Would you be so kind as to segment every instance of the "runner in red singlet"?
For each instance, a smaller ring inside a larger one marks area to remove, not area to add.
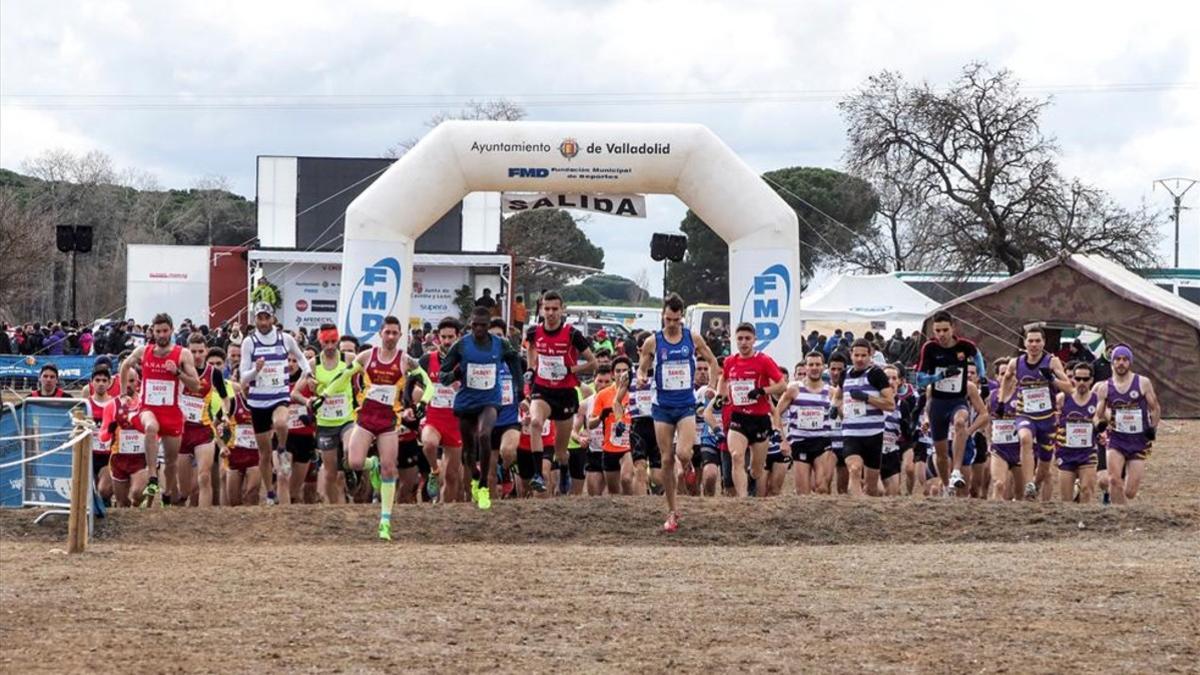
[[[88,385],[96,393],[87,397],[89,415],[96,425],[98,429],[102,429],[104,409],[115,398],[109,393],[113,390],[111,383],[113,379],[108,368],[100,366],[93,372]],[[92,459],[93,477],[97,490],[106,503],[113,497],[113,487],[109,465],[111,453],[110,443],[101,441],[98,434],[93,445]]]
[[[180,396],[180,405],[184,418],[184,430],[180,447],[181,458],[177,463],[177,473],[181,498],[179,502],[208,507],[213,505],[212,469],[215,456],[215,440],[216,430],[212,414],[212,400],[223,399],[224,381],[222,373],[207,363],[208,350],[204,336],[197,332],[189,335],[188,348],[196,364],[203,364],[204,369],[200,374],[200,387],[196,389],[186,388]]]
[[[191,352],[173,344],[173,321],[167,313],[160,313],[154,317],[152,324],[153,345],[144,345],[137,348],[122,362],[120,369],[122,380],[133,369],[141,367],[140,419],[145,432],[145,449],[148,477],[145,496],[152,497],[160,493],[157,469],[157,457],[160,437],[163,445],[166,492],[162,496],[164,505],[183,498],[176,483],[176,461],[180,449],[184,425],[184,415],[179,406],[181,385],[193,390],[200,389],[200,381]]]
[[[421,425],[421,440],[424,454],[431,467],[431,475],[427,486],[431,499],[440,494],[443,502],[464,501],[466,482],[463,477],[462,442],[458,421],[453,412],[454,399],[461,384],[442,385],[438,380],[440,371],[441,360],[458,339],[460,334],[459,322],[448,317],[439,322],[437,333],[439,349],[421,356],[419,364],[429,379],[425,383],[428,387],[422,387],[421,399],[426,405],[425,417]],[[437,451],[440,446],[443,452],[440,464],[445,470],[440,469]],[[444,478],[444,486],[439,483]]]

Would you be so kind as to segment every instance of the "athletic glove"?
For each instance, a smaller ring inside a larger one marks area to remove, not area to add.
[[[1144,430],[1144,435],[1147,440],[1152,441],[1156,440],[1156,427],[1149,427]]]
[[[612,408],[603,408],[600,413],[599,418],[602,424],[610,416],[611,416],[613,412]]]
[[[1095,433],[1097,436],[1104,433],[1108,427],[1108,423],[1105,419],[1096,424],[1095,427]]]
[[[534,374],[533,370],[526,370],[523,377],[526,385],[531,384],[533,380]]]
[[[1053,370],[1049,367],[1039,368],[1039,373],[1048,381],[1054,381],[1056,378]]]
[[[990,395],[990,387],[987,380],[982,380],[980,386],[980,396],[985,402],[989,399]]]
[[[765,390],[760,387],[756,387],[748,392],[747,397],[751,400],[756,401],[765,396],[766,394]]]
[[[627,429],[626,425],[623,421],[621,422],[617,422],[614,426],[614,435],[620,437],[625,435]]]
[[[952,366],[943,371],[943,378],[948,378],[958,376],[962,372],[957,366]]]
[[[306,426],[312,426],[314,423],[314,419],[312,415],[306,413],[299,416],[298,419],[301,425]]]
[[[849,396],[856,401],[865,402],[869,399],[869,395],[865,391],[859,390],[853,390],[849,392]]]
[[[782,436],[779,430],[772,430],[772,432],[769,441],[774,444],[782,444]]]
[[[310,414],[315,415],[320,408],[324,402],[324,396],[316,396],[309,399],[308,408]]]
[[[836,405],[830,405],[828,415],[830,419],[837,419],[840,415],[840,411]]]

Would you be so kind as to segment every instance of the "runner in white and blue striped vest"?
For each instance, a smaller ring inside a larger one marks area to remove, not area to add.
[[[247,398],[259,452],[259,465],[261,480],[261,497],[269,497],[273,467],[272,454],[273,448],[278,447],[280,481],[290,476],[291,460],[287,445],[290,393],[287,371],[289,353],[296,356],[298,364],[305,376],[311,375],[310,364],[293,337],[276,328],[273,306],[262,301],[255,305],[255,329],[243,340],[239,382],[250,391]],[[273,446],[273,435],[278,444]],[[265,498],[260,503],[269,503]]]
[[[830,440],[830,420],[828,415],[831,388],[822,378],[825,365],[823,355],[815,351],[808,354],[797,369],[801,371],[799,379],[791,382],[774,410],[779,428],[784,429],[782,417],[787,419],[785,432],[793,461],[795,490],[797,494],[808,494],[814,490],[820,493],[827,493],[833,468],[831,464],[819,461],[829,448]]]
[[[868,495],[879,495],[879,470],[881,465],[885,414],[895,409],[894,391],[882,369],[872,364],[873,345],[864,339],[858,339],[851,346],[851,367],[845,374],[840,386],[834,393],[834,403],[838,408],[843,421],[842,432],[848,475],[848,493],[859,496],[865,489]]]

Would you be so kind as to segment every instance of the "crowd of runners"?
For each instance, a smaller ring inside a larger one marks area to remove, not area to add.
[[[538,321],[518,341],[489,309],[477,306],[466,326],[449,317],[436,325],[436,348],[414,360],[404,349],[401,320],[388,316],[380,326],[378,346],[361,345],[329,324],[320,327],[315,345],[302,347],[278,326],[270,303],[255,305],[255,325],[239,344],[213,348],[199,332],[180,347],[169,315],[154,317],[148,342],[93,372],[84,395],[96,428],[93,462],[97,489],[112,505],[232,506],[256,504],[378,502],[380,538],[390,539],[394,503],[471,501],[485,511],[498,499],[662,494],[665,499],[667,533],[679,527],[678,494],[765,498],[786,493],[861,496],[953,497],[1002,500],[1126,501],[1136,496],[1161,414],[1152,382],[1134,371],[1134,354],[1123,344],[1112,351],[1112,377],[1097,383],[1089,362],[1064,363],[1047,351],[1041,329],[1026,330],[1023,352],[987,363],[975,344],[957,334],[953,316],[939,312],[914,368],[879,363],[873,343],[863,338],[829,354],[814,349],[790,370],[754,348],[758,339],[752,323],[735,326],[733,354],[717,358],[701,336],[683,327],[684,302],[674,293],[663,302],[661,329],[644,337],[633,358],[600,350],[565,320],[562,297],[552,291],[541,298]],[[66,395],[45,371],[35,396]]]

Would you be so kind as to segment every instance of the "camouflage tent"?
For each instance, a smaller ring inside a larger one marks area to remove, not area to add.
[[[1166,417],[1200,417],[1200,307],[1157,286],[1112,261],[1099,256],[1073,255],[1049,261],[956,299],[938,308],[950,312],[958,323],[959,333],[978,342],[989,359],[1017,353],[1022,328],[1036,323],[1054,327],[1089,326],[1103,334],[1109,346],[1125,342],[1134,352],[1134,370],[1152,379]],[[931,334],[930,318],[925,318],[925,334]]]

